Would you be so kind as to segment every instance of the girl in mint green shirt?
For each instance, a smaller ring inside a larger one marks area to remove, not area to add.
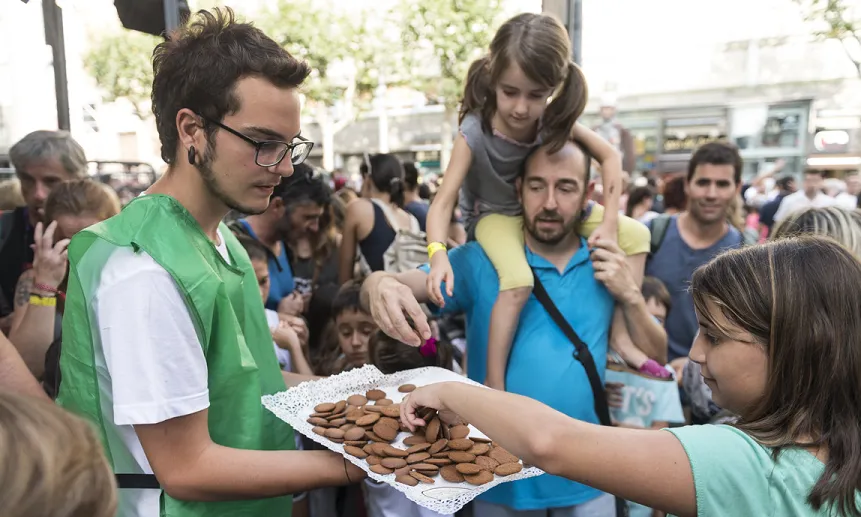
[[[563,476],[638,503],[682,517],[861,516],[861,266],[861,262],[835,241],[819,237],[797,237],[727,252],[696,271],[691,284],[700,327],[689,358],[699,364],[716,403],[740,416],[734,426],[710,425],[663,430],[644,430],[602,427],[575,420],[524,397],[458,383],[442,383],[417,389],[402,406],[402,416],[410,427],[425,425],[416,415],[418,407],[432,407],[469,421],[501,446],[548,473]]]

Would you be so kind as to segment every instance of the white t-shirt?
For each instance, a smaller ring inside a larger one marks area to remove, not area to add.
[[[290,351],[281,348],[273,341],[276,357],[282,370],[290,372],[292,369],[292,364]],[[267,321],[270,331],[273,331],[279,327],[280,323],[280,319],[277,312],[270,309],[265,309]]]
[[[802,189],[783,198],[774,217],[774,221],[780,221],[786,218],[793,213],[809,208],[822,208],[835,205],[838,202],[833,198],[821,192],[816,195],[812,200],[807,197]]]
[[[133,426],[158,423],[174,418],[199,412],[209,407],[208,375],[207,364],[190,314],[179,290],[170,274],[145,252],[136,253],[130,248],[117,248],[105,263],[92,304],[99,328],[99,338],[94,343],[96,368],[109,449],[118,473],[153,473]],[[123,517],[158,517],[160,490],[138,490],[124,489],[120,491],[119,515]],[[217,251],[229,262],[229,256],[223,237],[219,231]]]
[[[445,515],[425,508],[411,501],[401,492],[387,483],[379,483],[370,479],[365,479],[364,484],[365,505],[367,510],[367,517],[453,517],[449,515]]]

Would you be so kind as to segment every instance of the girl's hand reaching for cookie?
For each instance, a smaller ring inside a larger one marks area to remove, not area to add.
[[[401,419],[413,433],[417,427],[425,426],[427,423],[417,415],[422,408],[430,408],[438,410],[440,412],[447,411],[447,407],[443,403],[441,396],[445,389],[446,383],[438,383],[418,388],[407,396],[401,403],[400,407],[401,415]]]

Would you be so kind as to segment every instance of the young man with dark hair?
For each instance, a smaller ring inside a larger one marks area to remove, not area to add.
[[[774,216],[774,222],[776,223],[781,221],[792,214],[807,208],[822,208],[837,205],[837,200],[828,195],[823,191],[824,187],[824,175],[823,171],[809,169],[804,172],[803,189],[789,195],[784,198]]]
[[[262,407],[260,397],[285,390],[285,380],[299,380],[279,370],[254,270],[242,246],[221,221],[230,210],[253,215],[266,211],[275,187],[307,157],[312,144],[300,137],[300,106],[298,90],[310,69],[250,24],[236,22],[231,10],[201,11],[191,23],[158,45],[154,53],[153,109],[168,170],[144,195],[134,200],[117,216],[77,234],[69,248],[70,272],[64,322],[61,364],[64,376],[57,403],[91,420],[97,427],[121,487],[120,515],[199,517],[246,515],[291,515],[291,494],[313,488],[355,482],[363,472],[329,451],[296,452],[293,429]]]
[[[740,194],[742,160],[735,146],[722,142],[712,142],[702,146],[694,153],[689,162],[684,189],[687,199],[687,209],[677,215],[657,217],[648,223],[652,236],[652,251],[646,266],[646,275],[655,277],[664,283],[670,293],[673,310],[669,313],[665,326],[669,338],[668,353],[671,364],[681,372],[698,329],[698,325],[693,303],[688,287],[694,271],[724,250],[742,246],[743,236],[727,222],[727,210],[732,199]]]

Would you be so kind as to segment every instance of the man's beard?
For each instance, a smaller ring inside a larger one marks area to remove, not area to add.
[[[194,165],[200,174],[208,191],[215,197],[229,208],[245,215],[257,215],[266,211],[257,208],[244,206],[226,194],[219,184],[215,174],[211,166],[215,156],[215,149],[211,142],[207,142],[207,146],[200,159],[196,161]]]
[[[546,245],[555,246],[572,234],[578,234],[582,224],[581,215],[582,211],[570,220],[566,222],[557,212],[543,211],[530,220],[523,219],[527,232],[538,242]],[[562,223],[558,230],[551,232],[543,232],[537,229],[538,221]]]

